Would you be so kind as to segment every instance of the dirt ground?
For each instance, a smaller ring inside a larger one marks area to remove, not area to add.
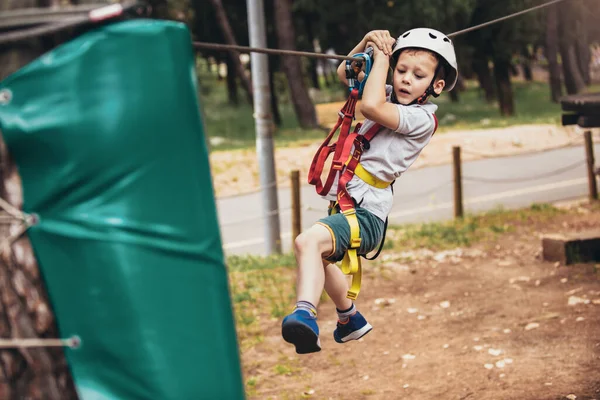
[[[265,318],[262,343],[242,352],[245,378],[255,377],[257,383],[249,393],[248,399],[404,399],[509,400],[600,399],[600,263],[565,266],[541,260],[541,234],[576,232],[600,227],[600,207],[590,207],[585,203],[567,205],[572,212],[537,226],[525,223],[495,241],[438,253],[423,251],[413,253],[413,259],[398,261],[399,254],[385,251],[379,264],[366,264],[363,288],[356,305],[373,326],[373,331],[360,340],[341,345],[334,342],[332,335],[336,320],[334,306],[329,300],[325,301],[318,307],[322,352],[300,356],[280,336],[280,320]]]

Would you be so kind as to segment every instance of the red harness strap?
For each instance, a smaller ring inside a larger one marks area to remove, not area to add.
[[[370,147],[369,141],[378,133],[382,126],[376,123],[363,135],[357,134],[359,126],[347,139],[347,143],[354,144],[354,150],[344,171],[339,180],[337,197],[339,206],[342,212],[355,207],[354,202],[347,190],[346,186],[351,181],[354,176],[356,167],[359,163],[363,152]]]
[[[355,109],[358,98],[358,89],[353,89],[348,99],[340,112],[340,115],[337,122],[317,151],[314,156],[308,174],[308,183],[316,186],[317,193],[322,196],[327,195],[330,190],[335,178],[336,172],[342,170],[349,153],[349,148],[344,156],[343,152],[347,149],[345,146],[355,114]],[[331,168],[324,185],[321,178],[325,162],[333,151],[334,155]],[[341,127],[337,142],[330,145],[329,143],[340,126]]]

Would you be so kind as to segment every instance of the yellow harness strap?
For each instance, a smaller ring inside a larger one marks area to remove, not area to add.
[[[353,208],[343,212],[350,226],[350,243],[342,261],[341,269],[344,274],[352,276],[352,283],[350,288],[347,293],[347,298],[355,301],[360,291],[362,270],[361,259],[357,253],[361,242],[359,224],[356,215],[356,210]]]
[[[352,276],[352,283],[350,288],[347,293],[347,298],[354,301],[358,296],[361,286],[362,270],[361,259],[357,252],[360,247],[361,241],[359,225],[355,209],[351,208],[343,212],[350,226],[350,240],[349,247],[346,252],[342,261],[341,270],[344,274]],[[392,183],[381,180],[363,168],[360,163],[355,167],[354,174],[365,182],[370,185],[382,189],[387,187]],[[332,209],[331,214],[336,214],[335,204],[331,204]]]
[[[361,179],[368,184],[377,188],[383,189],[388,187],[392,183],[390,182],[384,181],[376,177],[368,171],[364,169],[362,165],[358,163],[353,173]]]
[[[342,261],[341,270],[344,274],[352,276],[352,282],[351,287],[347,293],[347,298],[354,300],[356,299],[360,291],[361,283],[362,267],[360,258],[357,253],[361,242],[359,225],[355,209],[353,208],[343,212],[350,226],[350,245],[346,252]],[[330,206],[331,210],[330,214],[332,215],[337,213],[337,202],[331,202]]]

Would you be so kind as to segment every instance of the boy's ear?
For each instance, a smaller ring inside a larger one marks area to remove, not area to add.
[[[440,95],[442,92],[445,86],[445,80],[441,79],[440,79],[436,81],[434,85],[434,90],[437,95]]]

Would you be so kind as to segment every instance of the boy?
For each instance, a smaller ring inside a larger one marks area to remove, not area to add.
[[[364,88],[360,109],[366,119],[358,133],[363,134],[376,123],[382,126],[362,155],[360,162],[364,169],[383,181],[392,182],[410,167],[437,129],[436,105],[427,101],[432,94],[436,98],[444,89],[451,90],[455,85],[458,72],[453,43],[442,33],[432,29],[418,28],[405,32],[395,41],[387,31],[370,31],[348,55],[363,52],[366,47],[373,47],[373,62],[371,71]],[[349,246],[350,228],[345,216],[339,212],[320,220],[295,239],[295,250],[298,267],[296,309],[282,321],[282,336],[286,341],[295,345],[296,352],[300,354],[320,351],[319,329],[316,321],[318,301],[324,288],[335,305],[338,317],[334,338],[337,343],[358,340],[373,328],[357,310],[353,302],[347,298],[348,284],[346,277],[334,263],[341,260]],[[355,175],[346,187],[355,202],[361,240],[359,254],[366,254],[376,248],[383,238],[385,221],[392,207],[393,195],[390,185],[384,189],[371,186]],[[345,73],[345,61],[338,67],[338,75],[341,81],[347,84]],[[389,67],[393,68],[393,86],[385,85]],[[337,182],[326,198],[336,200]]]

